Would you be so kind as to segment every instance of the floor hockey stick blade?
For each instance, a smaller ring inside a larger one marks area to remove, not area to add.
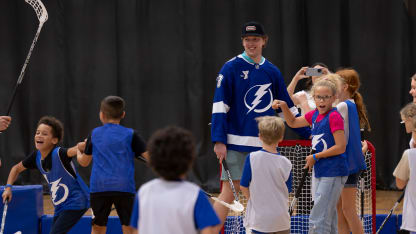
[[[244,206],[239,202],[234,200],[233,203],[234,204],[230,204],[223,201],[216,197],[209,197],[212,199],[215,201],[216,201],[230,209],[236,212],[242,212],[244,210]]]

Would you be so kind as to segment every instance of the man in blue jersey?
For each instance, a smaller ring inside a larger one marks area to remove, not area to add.
[[[121,97],[115,96],[108,96],[102,100],[100,110],[100,119],[103,125],[94,129],[85,143],[79,143],[78,148],[82,154],[78,154],[78,161],[82,167],[88,166],[93,158],[93,162],[90,180],[91,200],[91,207],[93,212],[92,229],[92,234],[105,234],[108,217],[110,213],[112,205],[114,204],[122,226],[123,234],[131,233],[131,229],[129,225],[136,190],[134,178],[134,157],[142,156],[147,158],[146,146],[144,141],[140,135],[132,129],[120,125],[120,121],[125,117],[125,102]]]
[[[284,80],[278,68],[267,60],[262,55],[262,50],[266,46],[268,39],[263,26],[257,22],[248,22],[242,26],[242,44],[244,48],[244,52],[225,63],[220,72],[217,78],[215,94],[213,104],[212,119],[211,140],[215,143],[214,150],[220,162],[225,159],[230,170],[234,186],[238,190],[245,158],[248,153],[261,149],[261,142],[258,137],[258,130],[255,118],[262,116],[272,116],[277,113],[271,108],[273,99],[285,100],[291,110],[295,115],[299,114],[297,109],[293,104],[288,94]],[[224,182],[219,198],[227,202],[232,202],[234,198],[230,185]],[[229,209],[215,202],[214,207],[223,223]],[[306,139],[310,137],[310,129],[307,128],[295,129],[301,137]],[[223,170],[221,180],[227,180],[225,171]],[[279,108],[279,116],[284,117]]]

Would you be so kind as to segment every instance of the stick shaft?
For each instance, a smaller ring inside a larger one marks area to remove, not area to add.
[[[384,220],[383,222],[379,228],[376,233],[377,234],[381,231],[385,224],[388,220],[392,214],[403,198],[405,194],[405,190],[400,197],[398,199],[391,210],[390,211],[388,215]]]
[[[361,220],[363,220],[364,216],[364,174],[360,181],[360,191],[361,189],[360,193],[361,213]]]
[[[0,232],[0,234],[3,234],[4,233],[4,229],[7,212],[8,206],[8,201],[6,200],[4,204],[3,213],[1,225]]]
[[[18,88],[22,82],[25,72],[26,68],[28,64],[33,50],[35,46],[42,28],[43,27],[43,23],[40,23],[34,39],[33,40],[30,48],[25,60],[24,64],[22,68],[18,79],[12,95],[8,105],[6,115],[9,116],[11,111],[12,106],[14,102]]]
[[[228,180],[230,184],[234,197],[236,201],[239,201],[238,196],[235,189],[233,182],[231,178],[231,175],[229,171],[228,166],[225,160],[223,160],[222,162],[222,166],[223,165],[227,175]]]

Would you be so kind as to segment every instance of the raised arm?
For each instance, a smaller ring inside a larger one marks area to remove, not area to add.
[[[78,145],[76,145],[72,147],[67,149],[67,156],[69,157],[73,157],[77,155]]]
[[[2,195],[3,200],[3,204],[6,200],[11,201],[12,197],[12,189],[11,185],[13,185],[17,178],[20,173],[27,169],[23,166],[22,162],[21,162],[12,167],[7,180],[7,184],[5,189]]]
[[[277,109],[279,108],[281,109],[285,120],[288,126],[292,128],[298,128],[302,127],[309,126],[309,124],[305,118],[304,116],[296,117],[293,114],[290,110],[285,101],[278,100],[274,100],[272,106],[273,109]]]
[[[302,67],[295,75],[292,79],[290,83],[287,87],[287,91],[289,95],[292,99],[295,104],[297,104],[295,100],[293,100],[294,91],[298,82],[302,79],[307,78],[307,76],[305,76],[305,72],[307,68],[308,67]]]

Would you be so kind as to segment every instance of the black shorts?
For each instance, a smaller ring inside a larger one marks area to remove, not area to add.
[[[353,174],[351,174],[349,175],[347,180],[344,186],[344,188],[355,188],[357,185],[359,177],[360,177],[361,171],[358,172]]]
[[[90,196],[92,212],[93,212],[92,223],[94,225],[103,226],[107,226],[108,217],[111,211],[112,205],[114,204],[116,210],[120,220],[121,224],[127,226],[130,224],[130,219],[133,206],[134,202],[135,194],[131,193],[123,192],[102,192],[98,193],[91,193]]]

